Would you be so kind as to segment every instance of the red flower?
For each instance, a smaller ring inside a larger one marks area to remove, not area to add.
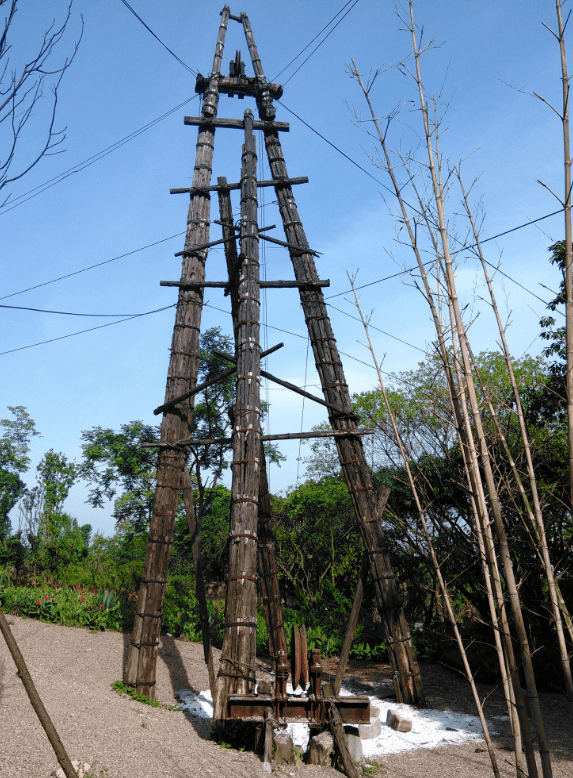
[[[85,602],[85,598],[83,596],[81,599],[82,602]]]
[[[40,605],[41,603],[39,599],[37,600],[36,601],[36,605]]]
[[[103,605],[101,604],[98,605],[100,606],[98,607],[103,608]]]
[[[41,585],[43,586],[40,588],[45,589],[45,585]]]
[[[45,600],[48,600],[49,599],[49,595],[45,595]]]

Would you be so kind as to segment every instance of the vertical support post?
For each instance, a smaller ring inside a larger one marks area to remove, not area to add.
[[[400,594],[387,551],[371,475],[367,465],[361,440],[357,437],[345,436],[335,439],[341,465],[350,492],[376,589],[378,606],[384,623],[398,700],[419,706],[425,706],[419,667],[404,614]],[[357,427],[351,415],[352,407],[342,365],[322,292],[318,287],[300,289],[301,302],[325,399],[350,414],[346,417],[329,412],[331,427],[336,430],[351,430]],[[309,248],[291,187],[282,184],[275,189],[287,242],[298,249],[289,249],[297,281],[317,281],[318,277],[312,253],[303,251]],[[257,102],[261,120],[268,120],[270,116],[264,94],[265,77],[247,16],[244,12],[241,17],[254,70],[261,86]],[[289,178],[277,131],[265,130],[265,142],[272,178],[278,180]]]
[[[215,667],[210,635],[210,626],[202,565],[200,541],[201,522],[197,520],[194,503],[191,481],[188,469],[184,468],[183,497],[191,542],[196,584],[196,594],[199,604],[201,627],[205,661],[208,667],[209,685],[212,698],[215,701],[216,689],[216,680]]]
[[[287,649],[275,554],[275,539],[272,524],[271,501],[268,485],[264,447],[261,441],[258,519],[258,567],[269,645],[269,649],[276,675],[277,689],[285,689],[288,676]],[[239,282],[239,264],[235,239],[225,242],[225,253],[230,285],[230,292],[235,338],[235,347],[237,350],[237,333],[239,302],[238,286]],[[220,220],[223,225],[223,238],[231,238],[234,234],[230,190],[224,188],[227,183],[226,177],[218,177],[218,185],[223,188],[218,191],[219,201]]]
[[[389,657],[394,673],[395,686],[398,701],[423,707],[425,703],[419,667],[403,610],[400,594],[387,550],[371,474],[368,468],[361,439],[357,436],[343,436],[335,439],[342,469],[354,506],[376,590],[377,601],[389,645]],[[331,427],[336,430],[351,430],[356,428],[356,423],[351,416],[352,408],[348,387],[322,292],[318,287],[300,289],[301,301],[325,400],[348,412],[348,417],[329,412]],[[287,242],[304,250],[308,245],[291,187],[282,185],[275,188]],[[272,179],[286,179],[288,175],[278,134],[272,130],[265,130],[265,141]],[[311,252],[289,249],[297,281],[318,281],[318,276]]]
[[[260,303],[257,211],[256,144],[253,132],[253,113],[248,109],[244,115],[245,137],[242,158],[241,192],[241,272],[238,297],[236,402],[233,437],[233,461],[230,542],[223,644],[217,686],[217,699],[214,711],[214,726],[219,729],[224,720],[229,693],[245,694],[254,691],[255,675],[256,629],[256,584],[257,536],[261,433],[260,428],[260,348],[259,337]]]
[[[167,568],[173,542],[174,524],[185,462],[184,451],[162,446],[159,450],[154,508],[139,592],[138,603],[125,672],[125,682],[152,699],[155,699],[156,668],[157,656],[167,578]],[[172,342],[165,397],[165,403],[196,385],[199,363],[199,335],[203,298],[202,290],[180,289]],[[184,259],[182,265],[181,282],[204,281],[207,250],[193,251],[194,247],[206,244],[209,239],[210,211],[210,195],[197,190],[192,197],[189,209]],[[193,398],[165,411],[161,428],[161,441],[172,443],[189,435],[192,420]],[[199,128],[193,182],[193,187],[210,186],[214,143],[215,128],[204,125]],[[203,117],[209,118],[216,114],[218,97],[218,79],[230,9],[226,5],[222,13],[208,95],[206,93],[203,108]]]
[[[258,565],[262,597],[269,642],[269,648],[276,680],[276,693],[281,697],[285,695],[288,676],[287,647],[279,587],[275,552],[276,546],[272,522],[271,499],[268,486],[265,456],[263,443],[261,441],[260,466],[261,472],[259,498],[258,531],[259,538],[258,547]],[[302,661],[307,661],[305,656]]]

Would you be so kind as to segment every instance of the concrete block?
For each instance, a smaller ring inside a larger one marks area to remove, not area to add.
[[[296,760],[294,744],[292,738],[286,732],[275,731],[273,734],[273,741],[274,751],[273,760],[278,765],[287,765],[294,764]]]
[[[326,767],[331,767],[331,754],[334,747],[332,735],[329,732],[325,731],[311,738],[308,763]]]
[[[412,722],[400,716],[392,710],[388,710],[387,715],[386,724],[390,727],[396,731],[405,733],[412,731]]]
[[[359,728],[357,726],[349,725],[344,725],[344,731],[345,731],[348,749],[354,762],[359,763],[363,758],[363,753],[362,742],[360,738]]]
[[[359,732],[359,736],[361,740],[373,739],[377,737],[381,734],[381,722],[379,717],[371,718],[371,719],[369,724],[359,724],[358,728]]]

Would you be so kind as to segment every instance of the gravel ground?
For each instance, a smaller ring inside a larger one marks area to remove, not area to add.
[[[111,684],[120,679],[129,636],[112,632],[91,633],[84,629],[64,627],[10,615],[11,628],[44,703],[71,758],[93,763],[109,778],[143,778],[209,776],[236,778],[264,775],[261,758],[252,753],[224,749],[210,740],[210,722],[178,712],[141,705],[112,691]],[[3,640],[0,644],[0,778],[47,778],[57,764],[53,752],[30,704]],[[376,773],[397,778],[435,776],[442,778],[485,778],[492,775],[488,755],[471,743],[380,757]],[[176,704],[175,692],[184,688],[197,692],[209,687],[202,646],[161,636],[157,678],[157,698],[165,704]],[[566,701],[561,695],[543,695],[542,702],[551,743],[555,778],[573,778],[573,739]],[[431,663],[421,665],[428,702],[432,708],[474,713],[466,682],[454,673]],[[349,669],[353,684],[360,683],[365,693],[372,694],[390,679],[388,667],[382,664],[352,663]],[[496,751],[503,778],[515,775],[506,724],[497,721]],[[333,778],[341,774],[333,769],[298,764],[274,771],[278,774],[309,778]],[[489,696],[485,713],[491,718],[505,713],[498,691]]]

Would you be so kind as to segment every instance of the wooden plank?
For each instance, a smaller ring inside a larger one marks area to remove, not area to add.
[[[201,117],[190,117],[186,116],[184,119],[184,124],[190,126],[195,126],[216,128],[217,127],[235,129],[244,129],[244,124],[243,120],[237,119],[220,119],[206,120]],[[259,130],[282,132],[289,132],[290,128],[290,124],[285,122],[257,121],[253,121],[253,128]]]
[[[228,76],[220,76],[218,80],[218,88],[220,93],[224,93],[232,96],[236,95],[241,96],[249,95],[255,97],[259,100],[262,95],[269,95],[269,99],[281,97],[283,92],[281,85],[276,83],[261,83],[257,78],[234,75]],[[208,84],[208,80],[199,73],[196,78],[195,91],[200,94],[204,92]],[[274,119],[275,112],[264,117],[268,119]]]
[[[335,696],[339,695],[351,648],[354,637],[363,598],[364,588],[368,571],[368,562],[365,556],[363,560],[356,589],[352,609],[347,624],[345,636],[338,663],[336,675],[332,685],[332,689]]]
[[[197,192],[202,193],[214,191],[235,190],[240,189],[241,184],[238,182],[229,184],[228,183],[213,185],[205,187],[198,187],[176,188],[170,189],[170,194],[181,194],[186,193],[193,194]],[[305,176],[303,177],[297,177],[286,180],[279,180],[275,179],[267,180],[262,180],[257,182],[257,187],[271,187],[304,184],[310,180]],[[220,223],[219,221],[215,220],[215,223]]]
[[[237,367],[234,367],[217,375],[200,385],[170,400],[157,408],[152,412],[156,415],[193,396],[204,389],[220,381],[225,379],[234,373]],[[285,345],[281,343],[261,353],[261,358],[267,356]]]

